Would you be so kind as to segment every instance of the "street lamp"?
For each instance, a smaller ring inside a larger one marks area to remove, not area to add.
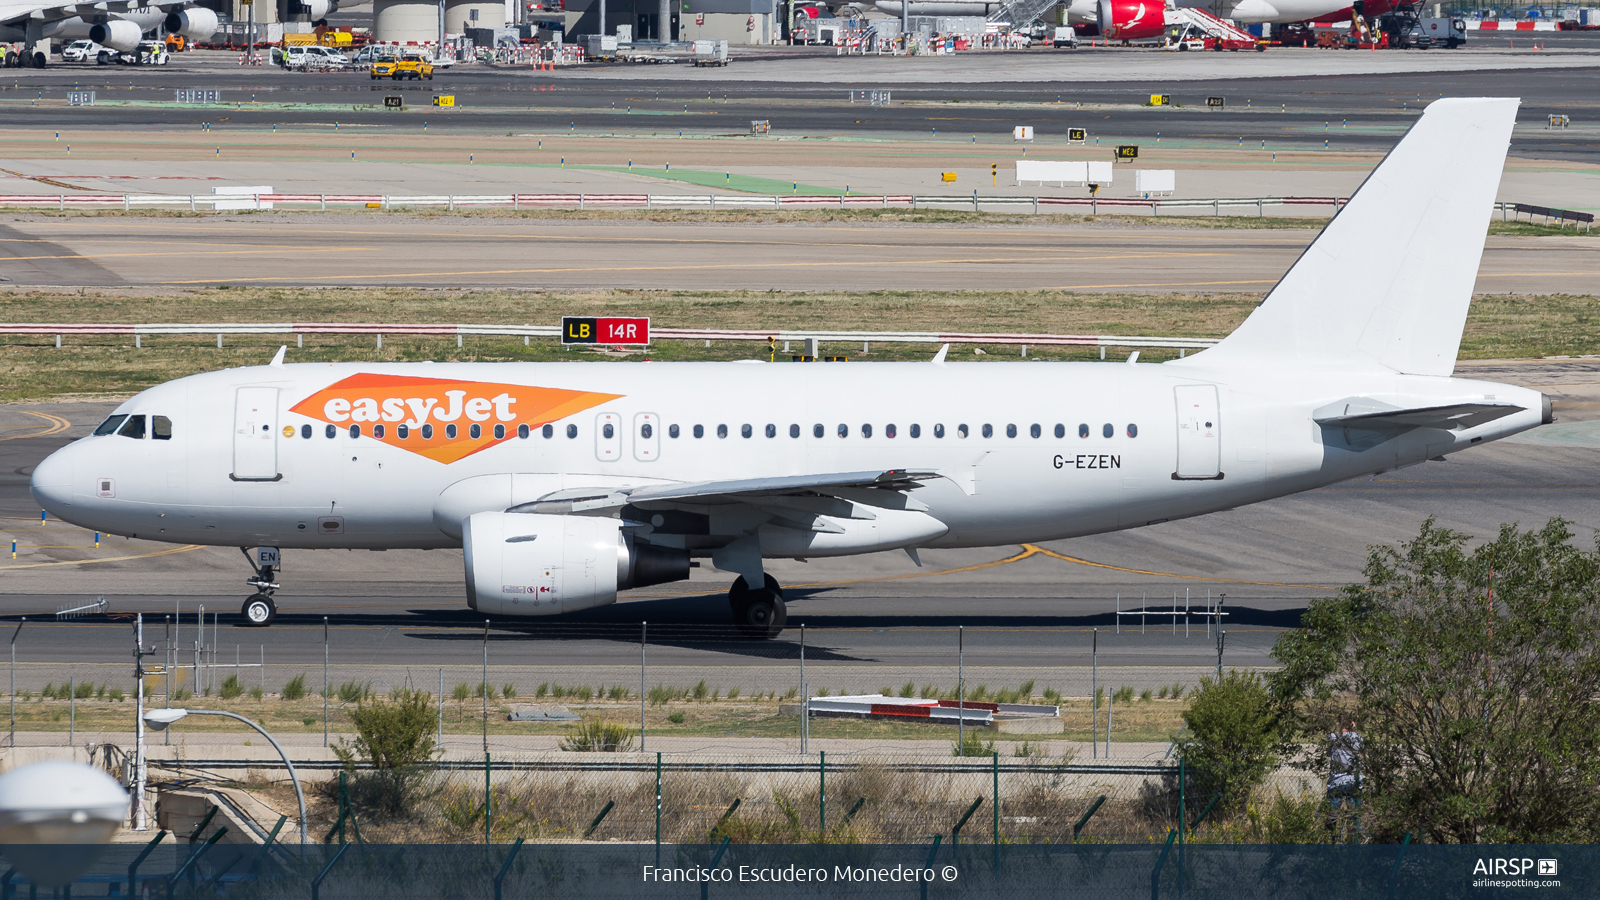
[[[67,885],[98,858],[99,851],[86,848],[108,843],[126,817],[130,797],[120,784],[107,773],[89,765],[69,760],[51,760],[18,767],[0,778],[0,844],[9,858],[35,883],[55,887]]]
[[[151,709],[144,714],[144,722],[155,731],[163,731],[170,725],[190,715],[213,715],[231,718],[247,724],[266,738],[279,753],[286,766],[296,793],[299,811],[300,843],[306,846],[308,822],[304,797],[296,771],[288,756],[272,735],[258,724],[248,718],[226,711],[174,708]]]

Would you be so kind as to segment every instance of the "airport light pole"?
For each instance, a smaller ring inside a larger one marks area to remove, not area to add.
[[[295,769],[287,754],[273,736],[256,722],[231,712],[215,710],[172,708],[150,710],[144,714],[143,721],[155,730],[163,730],[189,715],[210,715],[228,717],[247,724],[267,739],[277,751],[285,764],[296,793],[299,814],[300,842],[304,847],[308,842],[307,834],[308,822],[302,788]]]

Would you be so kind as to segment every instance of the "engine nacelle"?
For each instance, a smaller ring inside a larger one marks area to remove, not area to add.
[[[1166,29],[1164,4],[1153,0],[1098,0],[1098,23],[1101,34],[1108,38],[1118,40],[1137,40],[1161,37]]]
[[[92,25],[89,34],[89,39],[100,45],[124,52],[131,52],[137,49],[144,33],[139,25],[131,21],[118,19]]]
[[[201,7],[192,7],[170,13],[165,20],[166,31],[179,33],[189,40],[209,40],[219,28],[218,16],[214,11]]]
[[[468,605],[482,613],[521,616],[553,615],[614,603],[618,590],[685,579],[689,573],[688,551],[650,546],[623,532],[618,519],[583,516],[482,512],[467,517],[462,531]]]
[[[337,3],[330,0],[305,0],[305,5],[309,12],[311,20],[315,22],[323,19],[338,8]]]

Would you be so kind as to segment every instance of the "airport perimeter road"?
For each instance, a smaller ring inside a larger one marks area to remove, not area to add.
[[[236,284],[531,287],[549,289],[622,288],[839,290],[995,288],[1113,291],[1265,291],[1281,276],[1316,233],[1049,223],[935,226],[797,222],[708,224],[691,223],[351,215],[275,214],[197,219],[16,216],[0,230],[0,262],[14,285],[164,285]],[[1586,293],[1600,274],[1600,245],[1591,238],[1490,237],[1477,284],[1480,292]]]
[[[1100,664],[1130,684],[1154,687],[1215,665],[1215,646],[1197,617],[1188,636],[1169,617],[1151,616],[1145,634],[1128,618],[1116,635],[1115,608],[1198,606],[1226,592],[1227,662],[1237,665],[1270,665],[1266,651],[1307,602],[1359,577],[1369,544],[1407,540],[1430,515],[1443,526],[1486,538],[1507,520],[1532,528],[1557,515],[1570,519],[1582,545],[1600,526],[1600,360],[1462,366],[1461,375],[1525,384],[1557,395],[1560,423],[1529,435],[1398,472],[1187,521],[1035,547],[924,552],[920,571],[901,552],[810,563],[774,560],[770,569],[789,588],[791,627],[805,623],[813,681],[822,686],[871,690],[892,679],[949,680],[957,625],[967,628],[969,677],[1013,685],[1030,677],[1086,680],[1091,627],[1100,629]],[[463,606],[460,552],[287,552],[279,624],[263,631],[235,627],[247,569],[236,548],[182,548],[117,538],[94,551],[91,534],[58,523],[40,527],[25,476],[48,451],[93,426],[108,406],[62,404],[0,409],[0,528],[22,542],[19,561],[0,561],[0,618],[31,617],[20,656],[32,681],[59,680],[75,662],[81,677],[124,678],[131,631],[127,619],[53,623],[53,611],[103,595],[117,614],[145,611],[158,631],[164,615],[181,608],[190,642],[197,606],[221,613],[221,662],[267,655],[269,688],[321,662],[323,616],[334,634],[334,679],[428,680],[437,667],[449,667],[451,683],[468,680],[481,660],[484,621]],[[639,622],[650,622],[652,679],[753,686],[753,678],[786,687],[799,656],[797,626],[772,643],[730,639],[725,624],[727,575],[702,567],[690,582],[632,591],[617,605],[574,616],[493,627],[491,661],[528,680],[625,682],[637,676]],[[53,434],[25,437],[58,427],[48,416],[72,423]]]

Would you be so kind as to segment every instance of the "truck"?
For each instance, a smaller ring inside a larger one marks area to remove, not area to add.
[[[691,46],[693,65],[698,67],[705,66],[727,66],[729,61],[728,52],[728,43],[724,38],[715,40],[694,40]]]
[[[619,37],[603,35],[586,35],[584,48],[586,59],[595,60],[611,60],[616,58],[618,50]]]
[[[1079,43],[1075,28],[1070,26],[1055,26],[1051,44],[1053,48],[1066,48],[1075,49]]]

